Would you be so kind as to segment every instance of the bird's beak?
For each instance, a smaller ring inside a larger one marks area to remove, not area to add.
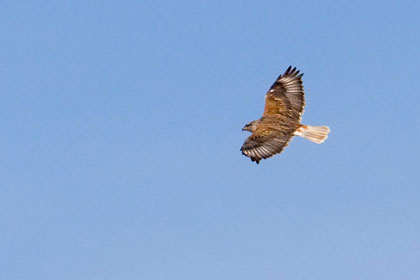
[[[243,129],[242,127],[242,131],[246,131],[245,126]]]

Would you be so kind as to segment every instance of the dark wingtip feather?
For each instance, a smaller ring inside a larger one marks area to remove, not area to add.
[[[293,69],[291,64],[281,76],[280,74],[280,77],[289,76],[287,75],[292,75],[298,77],[302,77],[303,75],[303,73],[299,74],[300,72],[300,70],[297,70],[297,67],[293,67]]]

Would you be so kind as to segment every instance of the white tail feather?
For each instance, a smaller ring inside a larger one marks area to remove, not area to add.
[[[328,135],[330,131],[329,127],[325,126],[318,126],[302,125],[301,127],[296,130],[295,135],[297,135],[308,140],[313,142],[319,144],[323,143],[328,137]]]

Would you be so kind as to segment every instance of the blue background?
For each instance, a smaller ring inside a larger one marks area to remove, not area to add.
[[[420,166],[419,131],[420,5],[418,1],[39,1],[1,1],[0,13],[0,279],[269,279],[420,279]],[[265,94],[273,80],[291,64],[303,71],[307,105],[302,123],[330,126],[332,132],[325,144],[317,145],[296,137],[282,154],[256,165],[240,153],[239,148],[249,134],[241,131],[242,125],[261,116]]]

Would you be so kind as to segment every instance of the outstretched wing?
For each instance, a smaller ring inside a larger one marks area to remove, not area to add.
[[[287,145],[290,140],[293,136],[294,128],[277,127],[269,125],[263,125],[261,124],[253,133],[252,135],[248,137],[244,143],[241,148],[242,154],[250,158],[258,164],[261,159],[265,159],[270,157],[283,151],[283,150]]]
[[[266,95],[265,106],[263,117],[273,117],[283,119],[288,118],[292,118],[293,120],[300,121],[301,116],[303,113],[305,105],[304,95],[304,91],[302,83],[302,78],[303,74],[299,74],[300,71],[289,66],[285,72],[278,77]]]

